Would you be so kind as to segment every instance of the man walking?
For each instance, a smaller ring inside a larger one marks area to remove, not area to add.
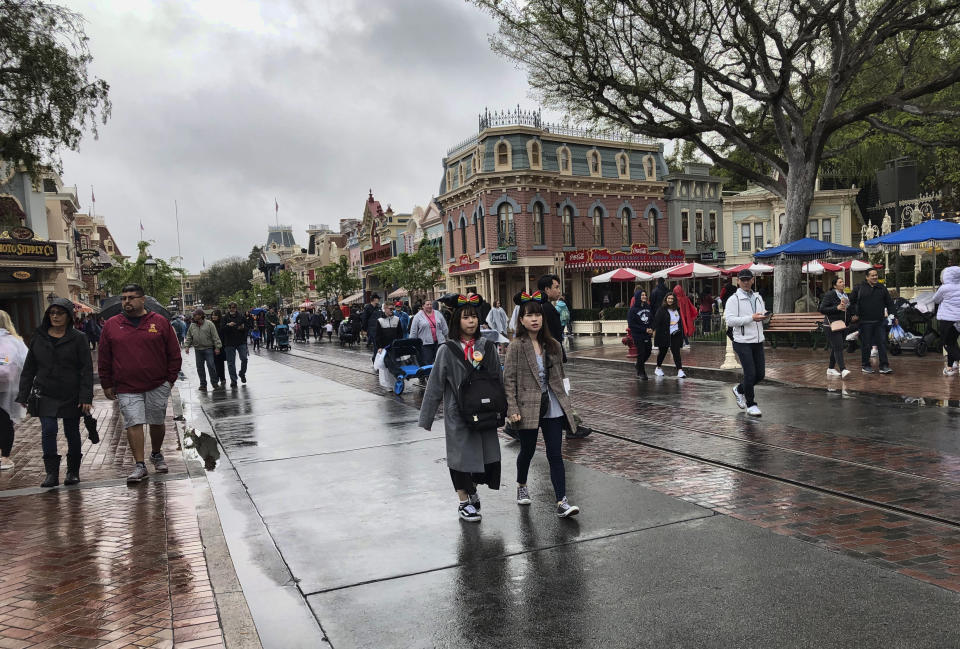
[[[194,311],[193,320],[188,330],[184,344],[185,351],[189,354],[190,347],[196,347],[196,361],[201,391],[207,391],[206,376],[206,370],[210,373],[211,380],[216,386],[218,379],[214,357],[221,353],[222,343],[215,325],[211,322],[206,320],[203,310],[198,308]]]
[[[223,337],[222,341],[227,362],[232,388],[237,387],[238,373],[236,367],[236,357],[239,353],[240,360],[239,379],[246,384],[246,372],[248,363],[247,328],[246,318],[239,310],[236,302],[231,302],[228,306],[228,311],[223,320],[222,327]]]
[[[765,377],[765,367],[763,322],[766,317],[766,307],[761,296],[753,291],[754,275],[748,268],[738,273],[739,289],[727,299],[723,314],[727,324],[733,330],[733,347],[743,370],[743,381],[732,389],[739,408],[746,409],[748,415],[758,417],[762,414],[755,401],[754,386]]]
[[[276,326],[280,324],[280,320],[274,307],[270,307],[268,314],[266,316],[266,344],[268,349],[273,349],[274,345],[274,331]]]
[[[878,282],[878,271],[870,268],[866,273],[865,281],[854,289],[851,294],[849,307],[853,322],[859,322],[862,366],[862,372],[868,374],[874,373],[870,360],[872,346],[877,346],[879,361],[879,373],[890,374],[893,370],[889,367],[886,346],[887,333],[885,323],[887,313],[895,313],[895,306],[887,288]]]
[[[370,303],[365,306],[361,316],[361,326],[363,330],[367,332],[367,346],[372,348],[372,359],[376,357],[377,349],[374,343],[374,331],[377,320],[384,315],[379,305],[380,299],[377,294],[372,294]]]
[[[128,441],[136,463],[133,471],[127,478],[127,483],[137,483],[149,477],[144,460],[145,447],[144,426],[149,426],[152,452],[150,458],[156,473],[168,473],[168,468],[162,454],[162,446],[165,435],[164,421],[170,392],[178,376],[182,362],[179,344],[175,332],[163,316],[145,310],[144,291],[139,285],[131,284],[123,287],[121,293],[122,313],[110,318],[103,327],[98,358],[98,373],[106,398],[118,401]]]

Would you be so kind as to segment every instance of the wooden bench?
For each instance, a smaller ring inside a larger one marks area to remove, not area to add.
[[[801,335],[809,335],[811,339],[811,347],[815,350],[821,338],[826,349],[826,337],[824,331],[824,315],[817,312],[809,313],[781,313],[772,315],[768,324],[764,329],[765,338],[769,340],[772,347],[776,348],[777,338],[780,334],[789,335],[792,341],[792,347],[797,348],[797,338]]]

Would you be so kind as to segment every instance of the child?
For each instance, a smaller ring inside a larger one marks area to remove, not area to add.
[[[259,351],[261,342],[261,335],[259,329],[251,329],[250,337],[251,336],[254,351]]]
[[[493,374],[502,385],[502,376],[496,345],[480,335],[479,298],[475,294],[468,297],[459,295],[455,298],[458,305],[451,317],[448,341],[439,346],[423,398],[418,425],[427,430],[431,429],[437,409],[442,401],[446,443],[446,459],[453,485],[459,498],[458,516],[464,521],[477,522],[481,521],[480,500],[476,492],[476,484],[486,484],[492,489],[499,489],[501,468],[497,424],[493,423],[488,430],[475,431],[468,427],[457,406],[460,385],[470,374],[468,362],[479,370]]]
[[[325,325],[325,329],[328,341],[332,342],[333,329],[334,329],[332,322],[328,320]]]

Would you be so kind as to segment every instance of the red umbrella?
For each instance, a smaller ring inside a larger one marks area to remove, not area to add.
[[[733,276],[737,275],[742,270],[750,270],[755,274],[764,274],[774,272],[774,267],[764,264],[759,264],[750,262],[722,270],[723,275]]]

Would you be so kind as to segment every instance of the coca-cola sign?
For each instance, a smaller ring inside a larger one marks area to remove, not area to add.
[[[630,251],[612,251],[602,248],[583,249],[565,252],[565,266],[570,269],[587,268],[643,267],[652,268],[662,268],[685,262],[685,254],[683,250],[658,251],[650,252],[648,247],[643,244],[633,244]]]

